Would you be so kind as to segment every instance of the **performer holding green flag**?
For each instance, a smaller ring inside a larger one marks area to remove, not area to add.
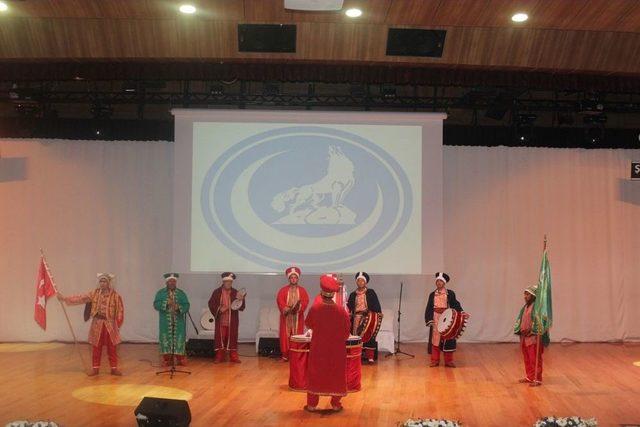
[[[163,366],[168,366],[172,364],[173,356],[178,365],[185,365],[186,319],[186,315],[189,310],[190,306],[186,293],[177,287],[178,273],[167,273],[163,275],[166,287],[159,290],[156,294],[154,302],[154,307],[159,313],[159,345],[160,353],[163,358]]]
[[[515,323],[514,332],[520,336],[521,348],[523,354],[526,376],[519,382],[528,383],[532,386],[539,386],[542,382],[542,355],[544,347],[548,346],[550,342],[549,331],[552,325],[552,309],[551,278],[545,238],[545,244],[538,285],[531,286],[525,289],[524,294],[525,304],[521,310]]]

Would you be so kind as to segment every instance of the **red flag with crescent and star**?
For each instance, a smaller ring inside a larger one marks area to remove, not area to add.
[[[36,293],[34,317],[37,324],[44,330],[46,330],[46,310],[47,300],[52,296],[56,294],[56,288],[43,255],[41,256],[36,283]]]

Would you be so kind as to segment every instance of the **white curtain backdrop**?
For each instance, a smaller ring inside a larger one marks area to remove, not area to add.
[[[628,181],[630,160],[640,160],[640,150],[575,150],[571,149],[444,147],[444,202],[445,269],[452,277],[451,287],[472,317],[463,341],[513,341],[512,324],[522,301],[522,289],[536,281],[541,255],[543,234],[548,234],[554,293],[554,340],[568,339],[584,341],[640,340],[640,317],[636,312],[640,302],[640,181]],[[71,340],[58,301],[49,302],[47,331],[41,331],[33,320],[35,279],[40,247],[44,248],[59,289],[68,295],[94,288],[96,272],[111,271],[117,275],[116,286],[125,301],[124,339],[130,341],[154,341],[157,337],[157,316],[151,305],[155,291],[162,286],[161,276],[171,263],[172,185],[173,144],[165,142],[106,142],[46,140],[0,140],[0,148],[0,322],[0,341],[32,341]],[[423,340],[426,336],[423,317],[427,293],[433,288],[431,276],[374,276],[372,284],[380,296],[383,307],[397,310],[399,282],[404,281],[402,340]],[[240,276],[237,286],[248,288],[248,308],[241,316],[240,340],[253,341],[260,307],[274,303],[274,294],[284,280],[282,276]],[[181,285],[191,297],[193,317],[196,321],[218,279],[215,275],[184,275]],[[85,338],[89,326],[82,321],[82,307],[69,308],[69,314],[80,338]],[[317,294],[317,276],[303,275],[303,282],[312,295]],[[6,159],[25,158],[24,162]]]

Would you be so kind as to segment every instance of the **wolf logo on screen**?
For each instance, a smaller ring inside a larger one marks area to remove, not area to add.
[[[344,205],[345,199],[355,184],[355,171],[353,162],[345,155],[339,147],[330,146],[328,152],[328,163],[326,175],[315,182],[297,187],[293,187],[274,196],[272,200],[271,207],[277,212],[286,212],[287,214],[276,221],[275,224],[355,224],[356,213]]]
[[[201,188],[201,206],[203,217],[216,238],[236,253],[265,267],[279,269],[292,262],[306,267],[308,271],[338,270],[374,257],[396,240],[407,224],[413,209],[412,189],[405,172],[394,158],[378,145],[356,134],[329,127],[317,126],[286,126],[258,133],[234,144],[215,160],[208,170]]]

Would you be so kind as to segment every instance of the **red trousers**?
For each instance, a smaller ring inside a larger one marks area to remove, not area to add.
[[[375,349],[365,348],[364,349],[365,356],[367,360],[373,360],[375,357]]]
[[[537,376],[536,373],[536,349],[537,345],[535,343],[531,345],[525,345],[524,339],[521,339],[521,348],[523,356],[524,362],[525,367],[526,379],[530,381],[537,381],[541,382],[542,380],[543,360],[542,355],[544,347],[540,342],[539,350],[539,354]]]
[[[116,350],[116,346],[113,344],[106,328],[107,327],[103,325],[101,332],[99,341],[97,346],[92,346],[92,361],[94,369],[99,369],[101,364],[102,349],[106,344],[109,361],[112,369],[117,368],[118,363],[118,359]]]
[[[175,356],[175,362],[179,365],[185,365],[186,363],[186,356],[184,355],[180,355],[164,354],[162,356],[163,358],[163,362],[164,366],[171,366],[172,362],[172,356]]]
[[[314,408],[318,406],[319,400],[319,395],[310,393],[307,393],[307,406]],[[341,400],[342,396],[331,396],[331,406],[334,407],[340,407],[341,405]]]
[[[439,362],[440,360],[440,352],[444,353],[444,360],[445,364],[453,362],[453,352],[446,351],[441,351],[439,346],[432,345],[431,361],[434,362]]]
[[[223,346],[229,342],[229,326],[224,326],[220,325],[220,334],[221,342]],[[226,348],[221,348],[216,351],[215,362],[223,362],[226,357]],[[230,362],[240,362],[238,354],[237,350],[229,350],[230,356]]]

